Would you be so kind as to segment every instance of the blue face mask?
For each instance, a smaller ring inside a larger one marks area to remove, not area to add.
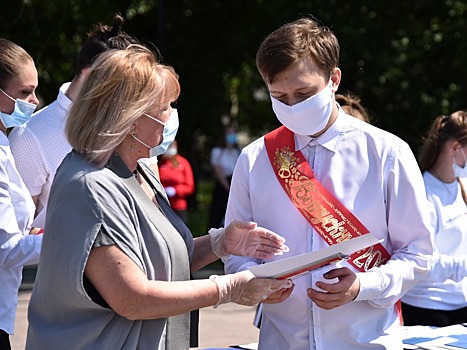
[[[170,145],[175,139],[179,126],[179,121],[178,114],[177,110],[173,108],[168,121],[164,123],[157,119],[147,114],[144,115],[158,122],[164,126],[163,133],[163,139],[161,143],[157,146],[153,148],[143,142],[134,135],[132,135],[135,139],[150,149],[150,157],[158,156],[165,153]]]
[[[454,157],[453,160],[453,166],[454,176],[457,178],[467,178],[467,158],[463,150],[463,148],[461,148],[464,158],[466,162],[463,167],[457,164],[457,163]]]
[[[227,134],[226,135],[226,144],[232,146],[237,144],[237,134],[235,133],[229,133]]]
[[[1,91],[9,98],[15,102],[15,106],[14,111],[10,114],[0,112],[0,119],[3,124],[6,128],[9,128],[21,125],[30,119],[33,113],[37,106],[37,105],[21,100],[15,99],[10,96],[0,88]]]

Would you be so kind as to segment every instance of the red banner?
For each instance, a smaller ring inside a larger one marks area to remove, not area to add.
[[[330,245],[368,233],[368,229],[337,199],[316,179],[312,170],[300,151],[295,151],[294,134],[283,126],[265,135],[265,143],[268,155],[278,180],[292,202],[305,218],[326,242]],[[381,243],[353,253],[348,261],[357,269],[362,272],[383,264],[391,257]]]

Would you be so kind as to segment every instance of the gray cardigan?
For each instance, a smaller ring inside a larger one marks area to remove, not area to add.
[[[73,151],[66,156],[55,176],[48,204],[44,237],[40,261],[28,311],[29,326],[26,349],[189,349],[189,314],[160,319],[131,321],[120,316],[111,310],[100,306],[91,300],[83,285],[84,267],[101,225],[113,240],[146,274],[150,280],[189,280],[189,255],[193,252],[192,237],[182,237],[144,193],[133,175],[118,156],[114,156],[106,167],[102,168],[91,165],[79,154]]]

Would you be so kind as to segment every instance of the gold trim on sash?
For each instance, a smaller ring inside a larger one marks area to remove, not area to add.
[[[300,151],[292,151],[294,144],[293,133],[284,127],[280,127],[265,136],[265,143],[268,154],[275,173],[283,188],[292,202],[323,239],[330,245],[347,240],[369,232],[364,225],[317,180],[307,162]],[[391,257],[380,243],[357,252],[351,255],[349,262],[360,271],[366,271],[373,267],[383,264]]]

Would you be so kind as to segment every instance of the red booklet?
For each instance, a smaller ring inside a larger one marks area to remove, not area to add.
[[[280,279],[285,279],[295,277],[309,271],[346,259],[355,252],[381,242],[371,234],[368,233],[324,248],[320,250],[287,258],[285,253],[283,259],[250,267],[250,271],[257,277],[264,277]]]

